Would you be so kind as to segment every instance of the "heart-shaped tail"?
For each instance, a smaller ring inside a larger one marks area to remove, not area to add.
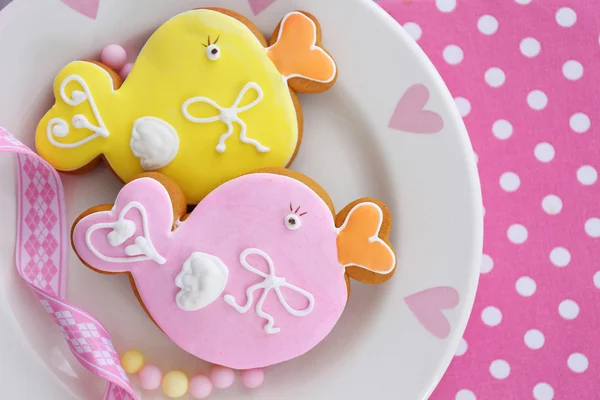
[[[404,299],[410,309],[426,330],[438,338],[445,339],[449,336],[452,328],[450,323],[442,311],[446,310],[450,310],[456,307],[460,301],[460,296],[457,290],[451,287],[441,286],[427,289],[409,296]]]

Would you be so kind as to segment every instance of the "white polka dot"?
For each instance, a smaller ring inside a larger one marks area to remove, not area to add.
[[[466,99],[462,97],[456,97],[454,100],[456,105],[459,112],[462,117],[466,117],[470,112],[471,110],[471,106],[470,102]]]
[[[534,38],[529,37],[523,39],[520,43],[520,47],[521,53],[527,57],[531,58],[536,56],[540,53],[541,47],[540,42]]]
[[[501,175],[500,180],[500,185],[502,189],[508,192],[514,192],[519,188],[520,184],[520,179],[518,175],[512,172],[506,172]]]
[[[573,372],[578,373],[582,373],[586,371],[588,367],[589,363],[587,357],[580,353],[572,353],[568,358],[567,363],[569,367]]]
[[[528,236],[528,231],[523,225],[519,224],[513,224],[508,228],[507,233],[508,238],[512,243],[519,244],[523,244],[527,240]]]
[[[488,255],[487,254],[483,254],[481,263],[480,272],[486,274],[490,272],[493,269],[494,263],[493,259]]]
[[[579,79],[583,76],[584,70],[582,64],[577,61],[573,60],[568,60],[563,66],[563,75],[568,79],[574,81]]]
[[[599,271],[595,273],[593,277],[594,285],[598,288],[600,289],[600,271]]]
[[[406,22],[403,26],[403,27],[408,34],[417,42],[420,38],[422,34],[422,30],[420,26],[417,23],[413,22]]]
[[[456,45],[452,44],[445,47],[443,51],[443,57],[446,62],[451,65],[455,65],[460,63],[463,59],[464,54],[462,49]]]
[[[501,69],[496,67],[493,67],[488,69],[485,73],[484,77],[487,84],[492,87],[496,88],[502,86],[505,82],[505,78],[506,80],[505,74]]]
[[[471,391],[467,389],[463,389],[456,393],[455,400],[477,400],[475,394]]]
[[[504,379],[508,377],[510,373],[510,365],[504,360],[496,360],[491,363],[489,369],[490,373],[494,378],[499,379]]]
[[[461,356],[465,354],[468,348],[468,345],[464,338],[462,338],[459,343],[458,347],[455,353],[456,356]]]
[[[528,4],[533,0],[514,0],[519,4],[524,5]]]
[[[588,235],[594,238],[599,238],[600,236],[600,219],[598,218],[591,218],[586,221],[585,226],[585,230]]]
[[[491,35],[497,32],[498,28],[498,22],[496,18],[490,15],[482,15],[478,20],[478,28],[480,32],[486,35]]]
[[[500,323],[502,319],[502,315],[501,311],[497,308],[492,306],[487,306],[482,312],[481,316],[482,320],[486,325],[491,326],[496,326]]]
[[[577,113],[570,117],[569,123],[572,130],[577,133],[583,133],[589,130],[591,123],[590,118],[586,114],[582,113]]]
[[[540,349],[544,345],[545,341],[545,337],[544,337],[543,333],[535,329],[531,329],[526,332],[524,336],[524,341],[527,347],[534,350]]]
[[[556,14],[556,20],[559,25],[563,27],[570,27],[574,25],[577,19],[577,15],[573,9],[567,7],[563,7],[558,10]]]
[[[563,267],[567,266],[570,262],[571,258],[570,252],[566,248],[560,247],[556,247],[551,251],[550,255],[550,259],[553,265],[559,267]]]
[[[533,389],[533,395],[535,400],[553,400],[554,396],[554,391],[552,387],[548,384],[546,383],[537,383]]]
[[[501,119],[494,122],[492,127],[492,131],[495,137],[502,140],[505,140],[511,137],[513,133],[513,128],[510,122],[506,120]]]
[[[545,212],[550,215],[555,215],[560,213],[562,209],[563,205],[562,200],[558,196],[554,195],[548,195],[543,198],[542,203],[542,207]]]
[[[596,182],[598,178],[598,174],[596,170],[591,166],[587,165],[579,168],[577,172],[577,178],[580,183],[584,185],[591,185]]]
[[[436,5],[439,10],[443,12],[449,12],[453,11],[456,7],[456,0],[436,0]]]
[[[525,277],[520,277],[517,281],[515,286],[518,293],[523,296],[528,297],[532,296],[536,290],[536,282],[532,278],[524,276]]]
[[[578,304],[574,301],[570,299],[567,299],[562,301],[559,305],[558,310],[561,317],[568,320],[573,320],[578,316],[579,312],[579,308]]]
[[[539,90],[533,90],[528,94],[527,98],[527,102],[529,106],[533,109],[538,111],[543,109],[547,106],[548,100],[547,96],[543,91]]]
[[[534,152],[536,158],[540,161],[546,163],[552,161],[555,155],[555,151],[553,146],[549,143],[540,143],[535,147]]]

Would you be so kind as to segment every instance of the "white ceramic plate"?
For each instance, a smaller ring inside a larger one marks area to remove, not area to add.
[[[250,17],[268,34],[287,11],[303,9],[315,14],[323,24],[325,44],[339,63],[339,80],[332,92],[302,98],[306,122],[303,146],[293,168],[308,174],[327,188],[338,208],[361,196],[379,197],[389,205],[396,222],[391,236],[399,256],[399,271],[389,284],[371,287],[355,284],[348,307],[334,331],[321,345],[303,357],[268,369],[266,385],[255,391],[246,391],[238,382],[233,389],[215,392],[211,398],[218,399],[327,399],[388,399],[421,400],[429,395],[447,367],[466,326],[476,290],[482,242],[482,208],[475,161],[464,125],[442,80],[424,54],[398,24],[369,0],[277,0],[256,17],[249,5],[269,2],[248,0],[101,0],[96,21],[84,16],[57,0],[16,0],[0,13],[0,123],[31,147],[36,123],[52,103],[51,86],[55,74],[70,60],[97,57],[103,45],[120,42],[134,55],[156,27],[177,13],[196,7],[215,6],[230,8]],[[50,319],[17,276],[14,266],[15,179],[13,163],[9,156],[0,158],[0,220],[3,228],[0,232],[0,339],[2,398],[100,399],[104,382],[79,367]],[[170,342],[146,316],[135,299],[126,276],[104,276],[89,271],[71,253],[68,299],[96,315],[109,328],[117,350],[142,349],[149,360],[165,369],[180,368],[189,373],[207,370],[208,366],[183,352]],[[90,206],[113,201],[121,184],[103,167],[85,176],[64,177],[70,222]],[[143,393],[144,400],[161,399],[161,392]],[[454,308],[448,294],[456,294],[461,299]],[[444,320],[452,327],[448,336],[444,332]],[[418,134],[407,131],[440,131],[432,134]]]

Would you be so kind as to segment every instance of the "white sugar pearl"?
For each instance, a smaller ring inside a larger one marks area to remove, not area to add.
[[[497,32],[498,28],[498,22],[496,18],[490,15],[482,15],[478,20],[478,28],[480,32],[486,35],[491,35]]]
[[[495,88],[502,86],[505,82],[506,77],[501,68],[493,67],[488,69],[485,73],[484,77],[487,84],[492,87]]]
[[[487,254],[483,254],[481,263],[480,272],[485,274],[489,273],[493,269],[494,263],[493,259],[488,255]]]
[[[513,243],[518,244],[523,244],[527,240],[528,236],[528,231],[523,225],[519,224],[513,224],[508,228],[507,232],[507,236],[509,240]]]
[[[460,97],[456,97],[454,100],[459,113],[462,117],[466,117],[470,112],[471,110],[471,106],[470,102],[466,98]]]
[[[574,81],[579,79],[583,76],[584,70],[582,64],[577,61],[573,60],[569,60],[564,64],[562,69],[563,71],[563,75],[568,79]]]
[[[554,195],[548,195],[543,198],[542,203],[542,207],[545,212],[550,215],[555,215],[560,213],[562,209],[563,205],[562,200],[558,196]]]
[[[455,353],[456,356],[461,356],[465,354],[468,348],[468,345],[465,339],[463,338],[462,338],[459,343],[458,347]]]
[[[422,34],[422,30],[420,26],[417,23],[413,22],[406,22],[403,26],[403,27],[408,34],[416,41],[417,41],[421,38]]]
[[[457,0],[436,0],[436,5],[438,9],[442,12],[449,12],[453,11],[456,7]]]
[[[529,37],[523,39],[520,43],[520,49],[521,53],[527,57],[531,58],[536,56],[540,53],[541,47],[540,42],[534,38]]]
[[[500,380],[505,379],[509,376],[510,372],[510,365],[504,360],[499,359],[492,362],[489,368],[490,374],[495,378]]]
[[[452,44],[445,47],[443,51],[443,57],[446,62],[451,65],[456,65],[460,63],[463,59],[464,55],[463,50],[457,45]]]
[[[533,90],[528,94],[527,98],[527,102],[529,106],[533,109],[538,111],[543,109],[547,106],[548,100],[547,95],[543,91],[539,90]]]
[[[554,391],[552,387],[548,384],[543,382],[535,385],[533,389],[533,395],[535,400],[553,400],[554,396]]]
[[[545,341],[545,337],[544,337],[543,333],[535,329],[531,329],[526,332],[524,336],[524,341],[527,347],[534,350],[540,349],[544,345]]]
[[[587,357],[580,353],[572,353],[568,358],[567,362],[569,369],[576,373],[582,373],[586,371],[588,367],[589,363]]]
[[[594,238],[599,238],[600,236],[600,219],[598,218],[591,218],[586,221],[585,226],[585,232],[590,236]]]
[[[520,277],[517,281],[515,286],[518,293],[525,297],[530,297],[535,293],[536,289],[536,283],[531,277],[523,276],[525,277]]]
[[[590,118],[586,114],[578,112],[580,113],[576,113],[570,117],[569,124],[572,130],[577,133],[585,133],[590,129],[591,123]]]
[[[577,17],[576,12],[572,9],[567,7],[563,7],[558,10],[556,14],[556,20],[559,25],[563,27],[571,27],[576,23]]]
[[[520,179],[518,175],[512,172],[506,172],[501,175],[500,180],[500,185],[502,189],[508,192],[514,192],[519,188],[520,184]]]
[[[455,400],[477,400],[475,394],[471,391],[467,389],[463,389],[456,393]]]
[[[482,312],[481,316],[482,320],[486,325],[491,326],[496,326],[500,323],[502,319],[502,315],[501,311],[497,308],[492,306],[487,306]]]
[[[596,287],[596,288],[600,289],[600,271],[599,271],[594,274],[593,279],[594,284]]]
[[[562,301],[559,305],[558,310],[561,317],[568,320],[573,320],[578,316],[579,312],[579,308],[578,304],[574,301],[570,299],[567,299]]]
[[[566,248],[560,247],[556,247],[551,251],[550,255],[550,259],[553,265],[559,267],[563,267],[567,266],[570,262],[571,258],[570,252]]]
[[[596,182],[598,178],[598,174],[595,168],[591,166],[587,165],[579,168],[577,172],[577,178],[580,183],[584,185],[591,185]]]
[[[510,122],[506,120],[501,119],[494,122],[492,126],[492,131],[495,137],[502,140],[505,140],[511,137],[513,133],[513,128]]]
[[[535,157],[540,161],[546,163],[552,161],[555,155],[555,151],[553,146],[549,143],[540,143],[535,147],[534,152]]]

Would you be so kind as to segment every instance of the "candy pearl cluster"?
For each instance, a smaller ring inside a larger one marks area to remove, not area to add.
[[[120,77],[125,80],[131,71],[133,64],[131,63],[127,63],[127,53],[125,49],[121,46],[116,44],[112,44],[104,48],[101,53],[101,62],[112,69],[119,72]]]
[[[171,398],[176,399],[181,397],[188,393],[195,399],[204,399],[210,395],[214,387],[220,389],[225,389],[230,387],[235,382],[235,371],[229,368],[218,366],[214,366],[210,372],[209,376],[199,374],[190,378],[183,372],[176,370],[168,372],[164,376],[161,370],[157,367],[153,365],[146,365],[144,356],[141,352],[134,350],[125,352],[121,359],[121,362],[124,369],[128,374],[137,374],[141,388],[145,390],[155,390],[162,386],[165,395]],[[264,382],[264,371],[260,369],[249,370],[241,371],[241,381],[244,386],[251,389],[259,387]]]

